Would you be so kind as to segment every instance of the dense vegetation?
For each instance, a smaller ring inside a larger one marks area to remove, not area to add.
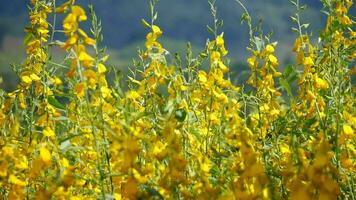
[[[145,40],[125,75],[108,65],[110,58],[105,49],[100,44],[103,40],[101,22],[91,6],[86,10],[72,0],[61,2],[53,0],[30,0],[29,5],[29,23],[25,30],[26,59],[19,65],[13,65],[13,70],[19,80],[16,89],[10,92],[0,89],[0,199],[294,199],[355,199],[356,164],[355,133],[356,123],[355,88],[351,79],[355,75],[356,39],[353,16],[348,12],[352,5],[352,0],[322,0],[320,4],[327,18],[326,26],[321,29],[318,40],[314,41],[309,30],[310,24],[302,22],[305,6],[298,0],[292,0],[288,6],[295,9],[290,26],[295,37],[292,51],[296,59],[282,70],[276,52],[279,46],[249,12],[247,7],[238,0],[234,2],[243,9],[241,21],[246,24],[248,39],[246,64],[249,68],[246,81],[242,83],[233,83],[230,69],[229,50],[225,37],[229,34],[218,14],[216,1],[210,0],[206,12],[212,16],[212,23],[207,22],[208,27],[206,43],[194,55],[191,44],[179,50],[185,54],[172,54],[161,42],[165,32],[159,25],[159,19],[169,15],[157,14],[156,8],[165,1],[150,0],[146,19],[140,20],[146,32]],[[182,8],[175,11],[185,12]],[[190,20],[208,20],[202,18]]]

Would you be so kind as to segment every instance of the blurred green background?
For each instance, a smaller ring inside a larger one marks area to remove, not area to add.
[[[148,0],[77,0],[78,3],[84,5],[93,4],[96,12],[102,22],[104,38],[103,45],[107,46],[110,54],[110,64],[124,71],[129,67],[132,59],[136,54],[137,47],[143,44],[147,30],[141,25],[140,18],[148,19],[149,13]],[[212,19],[207,0],[160,0],[157,6],[159,15],[157,23],[164,31],[163,43],[172,54],[179,51],[184,57],[184,51],[187,41],[191,42],[195,51],[199,51],[205,43],[207,38],[211,38],[205,25],[212,24]],[[0,0],[0,75],[4,80],[1,87],[11,90],[16,86],[17,79],[11,69],[10,63],[19,64],[24,60],[24,47],[22,43],[24,35],[23,28],[28,22],[26,0]],[[295,7],[287,0],[242,0],[250,11],[254,18],[254,23],[262,20],[265,33],[273,32],[272,41],[278,41],[277,53],[282,68],[294,58],[290,50],[296,35],[291,30],[292,23],[290,16],[294,14]],[[245,62],[247,56],[248,32],[246,25],[241,25],[240,21],[242,10],[234,0],[217,0],[218,15],[224,22],[224,26],[221,31],[225,32],[226,42],[229,53],[233,75],[237,76],[247,69]],[[302,17],[303,22],[310,23],[310,29],[316,37],[320,28],[324,26],[326,15],[320,12],[322,5],[318,0],[303,0],[307,7]]]

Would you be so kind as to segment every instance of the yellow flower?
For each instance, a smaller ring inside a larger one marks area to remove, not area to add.
[[[54,78],[51,78],[51,82],[55,85],[58,86],[62,84],[63,83],[61,79],[59,77],[55,76]]]
[[[28,161],[26,157],[26,156],[21,157],[23,158],[18,158],[15,162],[15,166],[16,168],[21,170],[29,168],[28,167]]]
[[[55,132],[49,127],[46,127],[43,131],[43,135],[47,137],[54,137],[55,136]]]
[[[274,52],[275,50],[273,46],[269,44],[268,44],[265,49],[265,51],[269,54],[275,53]]]
[[[91,45],[92,46],[96,44],[96,41],[93,39],[89,37],[88,37],[84,39],[84,41],[87,45]]]
[[[205,71],[199,70],[198,75],[198,79],[200,83],[206,83],[207,81],[207,75]]]
[[[78,20],[80,21],[84,21],[87,20],[87,17],[84,10],[79,6],[74,6],[76,5],[72,6],[72,12],[77,18],[78,16]]]
[[[352,21],[347,15],[343,15],[340,20],[343,25],[347,26],[352,25]]]
[[[220,61],[220,57],[221,57],[220,53],[216,51],[213,51],[211,54],[210,61],[211,59],[211,63],[214,63]]]
[[[103,74],[103,73],[107,72],[107,70],[104,64],[100,63],[99,63],[97,67],[98,71],[98,73]]]
[[[279,115],[280,114],[280,110],[276,109],[272,109],[270,112],[270,115],[274,117]]]
[[[14,148],[11,146],[6,146],[2,148],[2,152],[4,156],[14,157]]]
[[[157,35],[156,37],[156,35],[152,33],[148,33],[146,37],[146,40],[145,45],[147,49],[153,48],[151,47],[156,44]]]
[[[310,101],[314,100],[315,98],[316,100],[316,97],[314,93],[312,91],[308,90],[307,92],[306,99]]]
[[[254,56],[250,57],[247,59],[248,66],[249,65],[251,67],[255,67],[256,61],[256,57]]]
[[[273,55],[272,54],[268,56],[268,60],[272,65],[273,66],[275,67],[278,66],[279,62],[278,64],[278,59]]]
[[[199,159],[200,167],[201,171],[205,174],[208,174],[209,173],[212,166],[212,164],[210,160],[206,157],[202,157],[200,158]]]
[[[45,165],[50,165],[51,161],[51,157],[52,157],[50,152],[47,148],[43,147],[40,150],[40,157],[42,161]]]
[[[225,56],[229,53],[228,52],[224,46],[220,47],[221,54],[224,56]]]
[[[268,188],[264,188],[262,192],[263,198],[264,199],[270,199],[269,196],[269,189]]]
[[[64,3],[60,6],[56,8],[55,12],[60,13],[64,13],[66,11],[69,6],[70,5],[74,3],[74,0],[70,0]]]
[[[227,73],[229,70],[229,69],[221,60],[218,64],[219,68],[221,69],[223,73]]]
[[[343,127],[343,133],[347,135],[352,136],[354,134],[354,130],[353,129],[350,125],[346,124],[344,124]]]
[[[310,57],[305,57],[303,63],[304,66],[309,67],[313,66],[314,64],[314,62],[312,58]]]
[[[9,178],[9,182],[12,184],[20,186],[25,186],[26,184],[27,183],[19,179],[15,176],[14,175],[10,175]]]
[[[149,179],[145,176],[143,176],[135,169],[133,169],[133,173],[134,177],[138,182],[142,184],[147,182],[148,180]]]
[[[29,76],[25,75],[23,76],[21,76],[21,80],[24,84],[29,85],[32,83],[32,80]]]
[[[154,34],[154,35],[158,36],[158,37],[162,35],[163,32],[161,30],[158,26],[154,25],[152,27],[152,31]]]
[[[287,154],[288,156],[291,152],[288,145],[284,143],[285,144],[281,144],[280,146],[280,150],[282,154]]]
[[[112,96],[111,95],[112,92],[108,87],[102,86],[101,89],[100,88],[103,98],[107,98]]]
[[[40,28],[36,31],[42,36],[46,36],[49,32],[50,31],[44,28]]]
[[[283,74],[282,73],[277,71],[275,72],[274,72],[273,76],[275,77],[279,77]]]
[[[25,75],[21,76],[21,79],[22,83],[26,84],[24,85],[29,85],[34,81],[36,82],[41,80],[41,79],[38,75],[34,74],[29,74],[31,75]]]
[[[70,166],[69,162],[66,158],[62,158],[59,162],[60,166],[63,166],[61,167],[66,168]]]
[[[88,45],[92,45],[92,46],[96,44],[96,41],[88,36],[85,32],[85,31],[79,28],[78,31],[80,35],[84,38],[84,42]]]
[[[85,70],[83,74],[86,79],[87,79],[87,83],[89,88],[94,89],[96,88],[97,78],[98,75],[97,74],[95,71],[88,69],[89,70]]]
[[[130,91],[126,93],[126,97],[129,99],[135,100],[139,98],[140,96],[141,95],[137,92],[133,90]]]
[[[66,16],[66,17],[63,21],[63,28],[66,34],[76,31],[78,24],[77,26],[76,16],[73,14],[71,13]]]
[[[64,44],[60,47],[66,50],[72,46],[77,43],[78,39],[78,35],[71,35],[73,36],[69,37],[65,44]]]
[[[114,193],[114,196],[115,200],[122,200],[122,195],[119,193]]]
[[[85,91],[86,87],[85,83],[80,83],[75,86],[75,90],[74,90],[76,95],[77,95],[78,98],[81,98],[85,96]]]
[[[315,80],[316,86],[315,84],[316,88],[321,89],[327,89],[329,86],[327,82],[327,81],[324,80],[318,77],[317,76]]]
[[[224,39],[222,35],[223,34],[219,35],[216,39],[216,45],[220,47],[224,46]]]
[[[8,163],[5,159],[4,161],[1,161],[0,164],[0,177],[6,177],[8,173]],[[0,185],[1,187],[1,183]]]
[[[210,120],[212,124],[217,125],[220,123],[220,119],[218,117],[215,113],[210,113],[209,116],[209,120]]]
[[[79,57],[78,57],[81,62],[82,62],[83,66],[88,68],[92,66],[93,66],[94,58],[93,58],[88,54],[84,51],[82,51],[79,53]]]
[[[41,79],[38,75],[34,74],[31,74],[30,77],[33,81],[40,81]]]

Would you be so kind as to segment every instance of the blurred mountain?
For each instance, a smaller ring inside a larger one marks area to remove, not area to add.
[[[130,56],[135,56],[135,45],[142,44],[147,30],[142,26],[140,21],[142,18],[149,19],[149,9],[148,0],[77,0],[77,3],[84,5],[93,4],[98,17],[102,22],[104,38],[104,45],[107,45],[112,51],[114,55],[119,55],[113,60],[121,60],[124,69],[131,60]],[[164,38],[168,46],[183,47],[189,40],[197,50],[204,45],[207,38],[211,37],[207,30],[206,25],[212,24],[212,19],[207,0],[160,0],[157,6],[158,14],[157,24],[161,27],[164,32]],[[243,1],[253,17],[255,25],[262,20],[264,32],[269,33],[273,32],[272,41],[278,40],[277,54],[280,59],[282,64],[291,60],[292,56],[290,50],[296,35],[291,32],[292,21],[290,17],[295,11],[295,9],[289,0],[241,0]],[[17,60],[9,60],[9,58],[19,59],[19,57],[6,56],[21,51],[22,46],[16,47],[8,44],[21,44],[21,42],[13,42],[17,36],[22,41],[23,33],[23,28],[27,23],[28,20],[26,3],[30,0],[0,0],[0,64],[3,65],[7,62],[22,62]],[[235,0],[217,0],[218,12],[218,17],[224,21],[224,26],[222,30],[225,34],[226,41],[232,63],[244,63],[247,55],[246,48],[248,41],[248,33],[247,26],[240,23],[242,10]],[[319,0],[302,0],[309,8],[302,14],[302,21],[305,23],[310,23],[310,30],[316,35],[318,35],[318,29],[324,26],[326,17],[320,10],[323,7]],[[6,74],[2,65],[0,71],[0,75]],[[3,38],[7,38],[10,34],[11,38],[1,42]],[[57,0],[58,4],[63,2],[63,0]],[[174,51],[179,48],[173,48]]]
[[[78,0],[82,5],[93,4],[98,16],[102,20],[106,45],[115,48],[122,48],[145,37],[146,31],[140,23],[140,18],[148,18],[149,8],[147,0]],[[161,0],[157,6],[159,17],[157,23],[164,29],[166,37],[189,41],[198,44],[203,45],[206,39],[209,35],[206,30],[206,25],[211,23],[212,21],[207,0]],[[288,0],[245,0],[246,5],[256,20],[263,19],[266,31],[274,31],[276,38],[283,37],[283,41],[289,39],[290,27],[290,20],[289,16],[293,14],[294,8]],[[231,46],[242,45],[246,45],[246,27],[240,25],[240,18],[242,10],[234,0],[217,0],[219,17],[223,20],[225,25],[224,30]],[[23,0],[0,0],[0,32],[4,32],[21,35],[23,27],[26,23],[27,16],[26,9],[26,5]],[[322,26],[323,18],[319,11],[321,4],[318,0],[304,0],[310,8],[305,13],[305,21],[315,22],[315,26],[311,29],[316,29]]]
[[[206,29],[206,25],[212,23],[212,19],[207,0],[160,0],[157,6],[158,14],[158,23],[164,31],[166,37],[172,38],[185,41],[190,41],[198,45],[204,45],[206,39],[210,36]],[[102,0],[96,1],[92,0],[96,11],[103,23],[105,39],[105,43],[116,48],[122,48],[129,44],[145,37],[146,31],[140,23],[140,18],[148,18],[149,7],[145,0]],[[289,16],[293,14],[294,9],[291,3],[287,0],[245,0],[246,6],[250,9],[256,20],[262,19],[265,25],[266,31],[274,31],[277,39],[282,36],[285,41],[290,39],[290,20]],[[248,40],[246,27],[240,25],[240,19],[242,11],[237,3],[233,0],[217,0],[218,16],[224,21],[224,30],[230,47],[245,46]],[[317,29],[323,25],[323,17],[319,11],[321,3],[317,0],[306,0],[310,6],[306,14],[305,18],[313,21],[316,25],[310,28]],[[84,4],[89,0],[81,0]]]

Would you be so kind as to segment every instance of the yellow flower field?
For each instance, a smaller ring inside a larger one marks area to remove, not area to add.
[[[316,42],[311,39],[307,26],[300,19],[304,8],[298,0],[293,0],[291,4],[296,10],[291,26],[296,38],[292,52],[296,60],[287,67],[281,66],[275,52],[278,46],[254,24],[248,9],[238,0],[234,0],[245,10],[241,20],[249,26],[250,43],[246,50],[251,54],[246,62],[250,68],[249,78],[245,84],[239,85],[232,84],[229,69],[229,52],[225,45],[224,34],[221,30],[222,22],[218,19],[215,1],[209,1],[213,20],[208,27],[211,37],[198,55],[193,55],[189,45],[185,56],[172,56],[160,42],[165,32],[157,25],[156,0],[149,0],[151,18],[142,20],[143,27],[147,30],[145,48],[139,51],[128,75],[123,77],[107,64],[109,56],[99,44],[102,40],[100,16],[96,16],[91,5],[88,9],[75,4],[74,0],[59,3],[54,0],[31,0],[29,7],[29,20],[24,41],[27,57],[15,71],[20,80],[16,90],[11,92],[0,91],[0,199],[117,199],[271,199],[314,200],[356,199],[356,106],[354,78],[355,73],[356,39],[354,16],[348,14],[353,0],[322,0],[328,21]],[[53,60],[53,48],[61,48],[65,55],[60,62]],[[90,31],[82,27],[84,23],[91,24]],[[203,70],[203,66],[209,66],[208,70]]]

